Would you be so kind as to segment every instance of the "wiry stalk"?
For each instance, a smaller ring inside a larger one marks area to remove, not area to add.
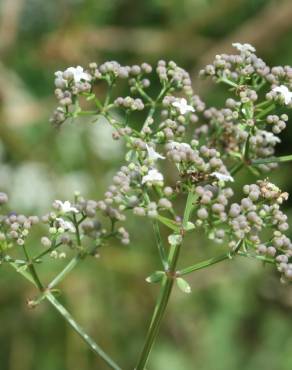
[[[175,279],[176,272],[176,268],[180,252],[181,244],[172,245],[169,253],[168,260],[169,267],[167,271],[165,271],[165,275],[163,279],[160,291],[154,310],[152,317],[151,322],[142,351],[136,366],[136,370],[144,370],[146,365],[152,348],[159,331],[160,325],[167,307]],[[182,228],[185,228],[189,220],[192,210],[193,206],[194,194],[190,192],[187,199],[184,215]]]

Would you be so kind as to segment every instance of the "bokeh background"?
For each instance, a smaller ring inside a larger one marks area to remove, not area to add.
[[[106,125],[67,124],[58,132],[48,124],[49,117],[56,103],[53,94],[53,72],[69,66],[115,59],[122,63],[155,62],[160,59],[172,59],[191,72],[195,88],[209,105],[221,106],[225,91],[197,79],[197,72],[204,64],[210,62],[216,53],[230,51],[232,42],[248,42],[256,46],[259,55],[271,65],[292,63],[292,0],[140,0],[0,0],[0,189],[9,193],[12,208],[23,212],[40,214],[47,210],[53,199],[66,199],[77,189],[87,196],[99,200],[123,158],[124,145],[112,141],[110,131]],[[280,286],[278,275],[271,267],[243,259],[238,259],[232,263],[226,262],[188,277],[193,290],[191,296],[175,291],[149,364],[149,370],[288,370],[292,369],[292,288]],[[106,249],[99,260],[89,260],[74,271],[62,285],[64,302],[76,318],[125,369],[133,369],[144,339],[157,292],[158,287],[147,285],[144,280],[159,264],[149,225],[144,219],[129,219],[129,227],[132,232],[131,246],[114,246]],[[27,309],[26,298],[35,296],[35,291],[7,266],[0,266],[0,370],[107,370],[106,366],[95,357],[48,304],[44,303],[34,310]],[[211,245],[201,234],[186,243],[181,265],[185,266],[191,261],[195,262],[220,252],[222,247]],[[283,190],[292,192],[291,164],[282,164],[281,170],[269,175]],[[292,153],[292,128],[289,124],[282,137],[279,154]],[[44,280],[48,279],[64,265],[63,261],[53,261],[41,273]],[[254,181],[249,174],[243,173],[240,178],[241,183]],[[286,206],[288,215],[292,210],[292,201]]]

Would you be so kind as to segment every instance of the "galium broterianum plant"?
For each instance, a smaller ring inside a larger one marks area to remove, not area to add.
[[[202,77],[210,77],[215,83],[227,86],[228,97],[223,108],[208,107],[193,90],[189,74],[173,62],[159,61],[154,69],[148,64],[125,66],[113,61],[98,65],[92,62],[87,68],[73,67],[55,73],[56,97],[60,103],[51,120],[57,127],[78,117],[87,116],[98,124],[101,116],[113,127],[113,140],[124,140],[127,151],[124,165],[119,169],[101,200],[86,200],[77,192],[72,202],[56,200],[51,211],[39,220],[34,216],[27,217],[14,213],[2,214],[1,219],[1,262],[9,263],[22,275],[37,286],[40,296],[28,302],[30,306],[35,306],[45,299],[49,300],[87,344],[113,369],[121,369],[84,331],[61,304],[55,295],[56,287],[75,265],[89,256],[95,256],[115,237],[125,244],[130,242],[129,235],[125,228],[127,213],[149,219],[153,226],[161,268],[146,278],[147,282],[160,284],[160,291],[142,351],[136,364],[135,370],[144,370],[156,337],[174,285],[189,294],[192,290],[184,277],[196,270],[202,269],[225,260],[232,260],[237,256],[252,258],[275,266],[284,284],[292,280],[292,243],[285,233],[288,228],[287,217],[280,208],[289,196],[268,180],[267,173],[278,166],[279,162],[292,160],[292,155],[276,158],[275,149],[280,140],[278,134],[285,129],[288,118],[286,110],[292,107],[292,67],[271,67],[255,55],[255,49],[251,45],[235,43],[236,54],[217,55],[213,63],[205,67],[200,73]],[[198,229],[222,249],[222,254],[181,269],[177,267],[186,234],[196,233]],[[37,270],[52,258],[67,258],[68,251],[75,256],[49,284],[41,282]],[[43,232],[40,242],[42,250],[36,257],[31,255],[27,237],[38,222]],[[234,194],[233,187],[238,173],[244,167],[256,177],[254,183],[243,185],[242,194]],[[118,97],[114,89],[122,79],[128,87],[128,95]],[[96,89],[101,83],[108,87],[105,98],[98,96]],[[7,197],[3,192],[0,196],[1,207],[6,207]],[[152,83],[160,86],[159,93],[153,98]],[[160,234],[161,226],[169,231],[166,241]],[[184,212],[177,205],[185,198]]]

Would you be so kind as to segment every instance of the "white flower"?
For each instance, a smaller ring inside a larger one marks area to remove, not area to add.
[[[186,143],[183,143],[172,141],[167,144],[170,148],[172,150],[182,150],[191,149],[191,146],[190,145]]]
[[[241,52],[245,53],[246,52],[255,52],[256,50],[253,46],[248,43],[240,44],[242,43],[234,43],[231,45]]]
[[[80,82],[82,80],[89,81],[91,80],[91,76],[86,72],[84,70],[81,66],[76,66],[78,67],[71,67],[67,68],[65,72],[67,72],[72,73],[75,84],[76,83]],[[60,72],[55,72],[58,73]],[[57,74],[56,76],[58,77]]]
[[[156,161],[158,159],[164,159],[166,158],[154,150],[154,148],[150,147],[146,144],[146,148],[148,153],[148,158],[153,161]]]
[[[271,90],[280,93],[284,99],[285,104],[287,105],[291,102],[292,98],[292,93],[285,85],[281,85],[274,88]]]
[[[192,106],[187,104],[187,100],[185,98],[181,98],[172,103],[172,105],[177,108],[178,108],[179,112],[183,115],[187,113],[188,112],[195,112],[195,110]]]
[[[261,134],[268,144],[275,145],[281,142],[281,139],[275,135],[271,132],[263,130],[259,130],[258,133]]]
[[[61,228],[65,231],[75,232],[76,231],[74,225],[72,223],[61,218],[56,218],[56,220],[58,223],[60,228]]]
[[[66,213],[72,212],[76,213],[80,212],[74,207],[72,207],[70,202],[68,201],[63,202],[59,200],[55,200],[55,202],[54,203],[58,205],[60,211],[65,214]]]
[[[215,172],[217,171],[214,172],[210,174],[218,179],[218,180],[226,182],[231,181],[229,182],[234,182],[234,180],[232,176],[228,174],[223,174],[219,172]]]
[[[148,171],[147,175],[143,176],[142,180],[142,184],[144,184],[146,183],[151,185],[163,182],[164,179],[162,174],[156,169],[152,169]]]

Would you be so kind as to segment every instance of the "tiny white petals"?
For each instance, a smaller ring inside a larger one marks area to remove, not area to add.
[[[234,180],[232,176],[228,174],[223,174],[219,172],[216,172],[216,171],[210,174],[215,177],[220,181],[229,182],[234,182]]]
[[[62,213],[67,213],[71,212],[78,213],[79,211],[74,207],[72,207],[70,202],[68,201],[63,202],[60,200],[55,200],[55,202],[53,203],[57,204],[59,208]]]
[[[61,228],[65,231],[75,232],[76,231],[74,225],[72,223],[61,218],[56,218],[56,220],[58,223],[60,228]]]
[[[153,161],[156,161],[158,159],[165,159],[165,157],[160,154],[159,153],[155,151],[155,149],[151,147],[146,144],[146,148],[148,153],[148,158]]]
[[[184,97],[173,102],[172,105],[177,108],[182,115],[186,114],[188,112],[195,112],[195,110],[191,105],[187,104],[187,101]]]
[[[275,135],[271,132],[263,130],[258,130],[258,133],[262,135],[268,144],[275,145],[281,142],[281,139],[277,136]]]
[[[148,175],[143,176],[142,180],[142,184],[144,184],[146,183],[151,185],[154,184],[163,182],[164,179],[162,174],[156,169],[152,169],[146,174]]]
[[[280,85],[282,86],[278,86],[272,89],[272,91],[280,93],[284,99],[285,104],[288,105],[292,100],[292,92],[284,85]]]
[[[63,72],[61,71],[57,71],[54,73],[56,77],[62,79],[63,77]]]
[[[182,150],[191,149],[191,146],[190,145],[186,143],[182,143],[173,141],[170,142],[166,144],[170,147],[171,150]]]
[[[76,83],[80,82],[82,80],[86,81],[90,81],[91,80],[91,76],[86,72],[84,70],[81,66],[76,66],[78,67],[71,67],[67,68],[65,72],[67,72],[72,73],[75,84]]]
[[[256,50],[251,44],[247,43],[242,44],[240,43],[234,43],[231,45],[241,52],[245,53],[246,52],[255,52]]]

